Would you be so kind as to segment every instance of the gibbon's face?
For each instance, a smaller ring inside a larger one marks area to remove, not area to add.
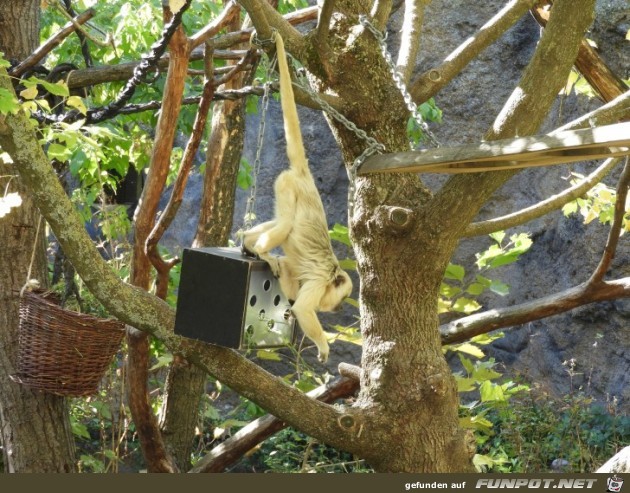
[[[340,273],[333,282],[328,285],[326,289],[326,292],[322,298],[319,309],[320,311],[331,312],[341,310],[344,299],[350,295],[352,291],[352,282],[348,274],[344,271],[340,271]]]

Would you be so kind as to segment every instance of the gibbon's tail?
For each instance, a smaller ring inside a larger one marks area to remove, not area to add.
[[[281,103],[283,114],[285,133],[287,144],[287,154],[291,168],[301,172],[309,173],[300,127],[288,65],[282,37],[277,31],[275,34],[279,72]]]

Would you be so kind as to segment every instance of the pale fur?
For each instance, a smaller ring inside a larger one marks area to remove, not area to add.
[[[352,290],[352,283],[347,273],[341,269],[330,242],[325,210],[307,163],[282,37],[275,33],[280,80],[280,90],[288,155],[290,167],[279,175],[275,183],[275,219],[258,225],[244,233],[244,247],[268,262],[280,282],[283,293],[293,302],[292,311],[305,335],[316,344],[320,361],[326,361],[329,351],[326,336],[316,314],[317,311],[336,311]],[[282,247],[284,256],[277,257],[270,254],[271,250],[277,247]]]

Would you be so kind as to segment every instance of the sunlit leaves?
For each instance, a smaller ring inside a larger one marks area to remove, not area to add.
[[[568,203],[562,209],[563,213],[567,216],[578,212],[583,218],[584,223],[588,224],[595,220],[603,224],[610,224],[613,220],[614,216],[614,212],[617,196],[615,190],[603,183],[598,183],[586,193],[584,197]],[[622,225],[622,234],[626,231],[630,231],[630,198],[626,201],[625,208],[625,213]],[[583,175],[576,173],[572,173],[574,180],[571,182],[578,182],[584,179]]]
[[[532,242],[527,234],[514,234],[506,241],[506,232],[500,231],[489,235],[494,243],[485,251],[476,254],[476,264],[480,273],[473,277],[467,274],[464,267],[457,264],[449,263],[444,274],[444,279],[440,287],[440,296],[438,300],[438,313],[454,312],[468,314],[478,311],[481,307],[476,298],[487,291],[503,296],[509,293],[509,286],[501,281],[488,278],[481,274],[498,267],[516,262],[522,254],[530,249]]]

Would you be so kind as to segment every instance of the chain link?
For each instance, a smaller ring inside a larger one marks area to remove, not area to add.
[[[257,180],[261,166],[263,142],[266,125],[266,119],[270,98],[271,88],[273,84],[271,77],[276,61],[275,55],[272,60],[268,62],[266,70],[266,79],[264,86],[263,95],[261,101],[260,118],[254,163],[252,169],[252,182],[250,188],[250,193],[246,203],[245,213],[243,221],[242,232],[249,230],[253,226],[253,222],[255,218],[255,210],[257,190]],[[243,234],[240,234],[240,246],[243,247]]]
[[[423,118],[420,110],[413,100],[405,84],[403,77],[397,69],[396,65],[387,48],[386,39],[386,35],[384,35],[372,24],[368,20],[367,16],[361,15],[358,22],[373,34],[379,44],[383,56],[388,66],[395,84],[401,93],[408,109],[411,113],[414,119],[421,129],[424,137],[433,147],[440,147],[440,144],[434,135],[430,130]]]

